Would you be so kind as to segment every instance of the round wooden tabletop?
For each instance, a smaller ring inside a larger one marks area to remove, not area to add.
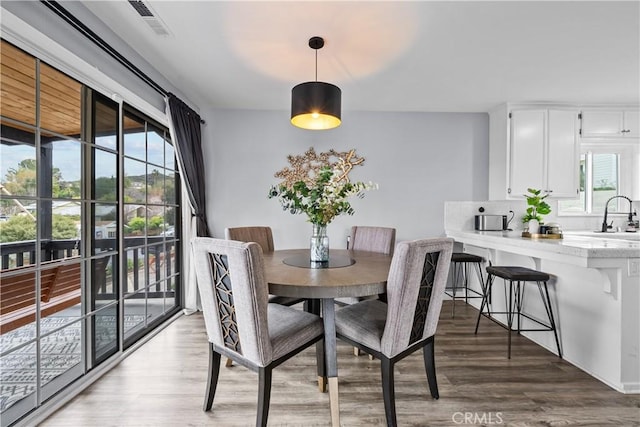
[[[265,274],[269,287],[269,294],[283,296],[309,298],[331,298],[375,295],[385,292],[386,283],[389,271],[392,256],[373,252],[341,250],[331,249],[329,256],[350,257],[356,262],[349,266],[333,268],[314,268],[298,267],[286,264],[282,261],[288,258],[309,254],[309,249],[295,249],[293,250],[280,250],[264,254]]]

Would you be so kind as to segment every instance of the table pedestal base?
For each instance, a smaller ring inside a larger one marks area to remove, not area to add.
[[[333,298],[322,298],[322,315],[324,327],[325,339],[324,345],[325,347],[325,365],[328,384],[332,424],[335,427],[340,426],[338,383],[337,354],[336,332],[335,325],[335,302]]]

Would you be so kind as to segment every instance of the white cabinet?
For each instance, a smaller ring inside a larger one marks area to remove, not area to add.
[[[541,189],[554,198],[578,198],[579,181],[578,110],[539,108],[526,108],[518,109],[502,108],[490,113],[490,176],[489,199],[494,200],[523,198],[528,188]]]
[[[640,111],[636,110],[590,110],[586,109],[581,112],[581,134],[582,138],[630,138],[628,137],[636,138],[640,137]]]
[[[546,190],[545,169],[545,156],[546,110],[525,110],[521,111],[511,111],[510,119],[509,170],[509,178],[507,192],[510,197],[521,197],[527,192],[527,188],[541,189]]]

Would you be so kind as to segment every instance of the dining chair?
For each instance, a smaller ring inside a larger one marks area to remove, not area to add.
[[[434,337],[441,309],[450,263],[453,246],[453,238],[433,238],[398,243],[395,249],[387,281],[388,304],[376,299],[365,300],[336,311],[336,329],[337,337],[381,360],[381,371],[383,395],[386,417],[388,426],[397,426],[395,405],[394,382],[394,364],[417,350],[422,349],[429,388],[433,398],[439,399],[434,356]]]
[[[374,252],[393,255],[396,235],[396,229],[387,227],[363,226],[352,226],[350,234],[347,239],[347,249]],[[335,299],[340,305],[356,303],[366,298],[359,297],[344,297]],[[384,300],[384,295],[378,296]]]
[[[393,255],[396,235],[396,229],[388,227],[364,226],[352,226],[350,234],[347,239],[347,249],[367,251]],[[349,304],[353,304],[368,298],[364,297],[344,297],[340,298],[336,298],[336,302],[341,305]],[[355,346],[353,350],[355,356],[360,356],[360,350]],[[386,294],[379,294],[378,298],[386,302]],[[369,355],[370,359],[373,356]]]
[[[208,412],[212,407],[219,376],[221,354],[259,374],[259,388],[256,426],[266,426],[268,415],[271,388],[272,370],[282,363],[323,338],[323,323],[319,316],[287,306],[269,303],[261,247],[255,242],[247,243],[199,236],[192,241],[195,260],[197,281],[209,344],[209,370],[203,410]]]
[[[396,229],[387,227],[363,226],[352,226],[350,235],[348,240],[347,249],[367,251],[393,255],[396,236]]]
[[[225,239],[246,242],[256,242],[261,246],[263,253],[272,252],[274,251],[274,242],[271,228],[267,226],[248,226],[244,227],[231,227],[225,229]],[[300,298],[269,295],[269,302],[289,306],[297,304],[306,300]]]
[[[275,251],[272,230],[269,226],[245,226],[243,227],[231,227],[225,228],[225,239],[243,242],[256,242],[261,246],[263,253],[271,252]],[[291,306],[306,301],[301,298],[269,295],[269,302],[287,306]],[[232,366],[232,359],[227,359],[225,363],[226,368]]]

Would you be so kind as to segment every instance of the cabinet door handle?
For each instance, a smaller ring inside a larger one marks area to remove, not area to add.
[[[625,129],[621,130],[621,133],[628,133],[631,131],[628,129]]]

